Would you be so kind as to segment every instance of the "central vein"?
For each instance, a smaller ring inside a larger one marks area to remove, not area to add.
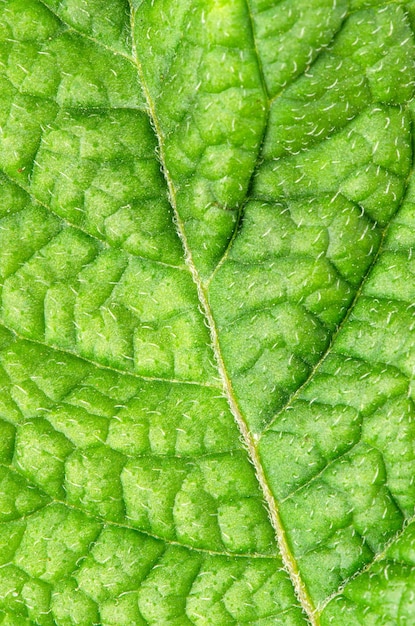
[[[164,146],[164,135],[159,122],[154,103],[151,97],[138,56],[134,40],[134,30],[135,10],[130,8],[133,58],[148,107],[148,112],[156,134],[159,146],[159,158],[168,188],[169,198],[173,211],[176,228],[184,249],[186,263],[196,286],[200,303],[207,322],[211,338],[213,350],[221,380],[224,395],[227,399],[231,412],[240,431],[254,469],[267,506],[269,515],[280,551],[283,563],[292,583],[297,597],[311,625],[318,626],[320,622],[305,585],[300,575],[296,561],[289,546],[285,530],[283,526],[276,501],[268,484],[260,459],[255,441],[240,410],[234,395],[231,382],[227,373],[221,352],[216,325],[208,300],[206,291],[198,271],[195,265],[187,239],[185,229],[178,210],[176,189],[166,165]]]

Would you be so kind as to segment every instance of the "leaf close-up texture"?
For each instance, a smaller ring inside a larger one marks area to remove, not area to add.
[[[415,0],[0,0],[0,626],[415,626],[415,172]]]

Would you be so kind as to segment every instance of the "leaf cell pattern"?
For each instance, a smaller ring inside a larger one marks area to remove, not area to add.
[[[0,0],[0,444],[0,623],[4,626],[195,626],[242,624],[294,626],[409,626],[415,623],[415,506],[414,307],[415,183],[413,165],[415,62],[415,3],[409,0],[182,0],[110,0]]]

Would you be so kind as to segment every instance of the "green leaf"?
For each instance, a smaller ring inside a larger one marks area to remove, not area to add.
[[[415,60],[415,2],[408,0],[185,0],[0,0],[0,625],[5,626],[221,626],[251,624],[259,626],[409,626],[415,624],[415,317],[415,181],[413,171]]]

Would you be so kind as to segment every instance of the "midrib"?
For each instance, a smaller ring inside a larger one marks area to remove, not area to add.
[[[320,626],[320,621],[301,576],[295,559],[289,546],[285,530],[282,523],[277,502],[273,495],[266,478],[260,459],[255,441],[240,410],[225,366],[220,347],[216,325],[201,278],[193,260],[192,253],[187,240],[185,229],[178,210],[176,189],[166,164],[164,146],[164,135],[160,125],[153,101],[145,79],[141,63],[138,57],[134,39],[134,29],[135,12],[131,5],[130,8],[133,59],[136,66],[141,86],[143,90],[147,104],[149,114],[159,146],[159,159],[168,189],[170,203],[173,211],[175,226],[183,247],[186,263],[197,289],[199,301],[205,316],[209,330],[214,354],[216,360],[224,395],[227,399],[232,414],[242,436],[268,509],[269,517],[274,530],[284,566],[289,576],[300,605],[312,626]]]

